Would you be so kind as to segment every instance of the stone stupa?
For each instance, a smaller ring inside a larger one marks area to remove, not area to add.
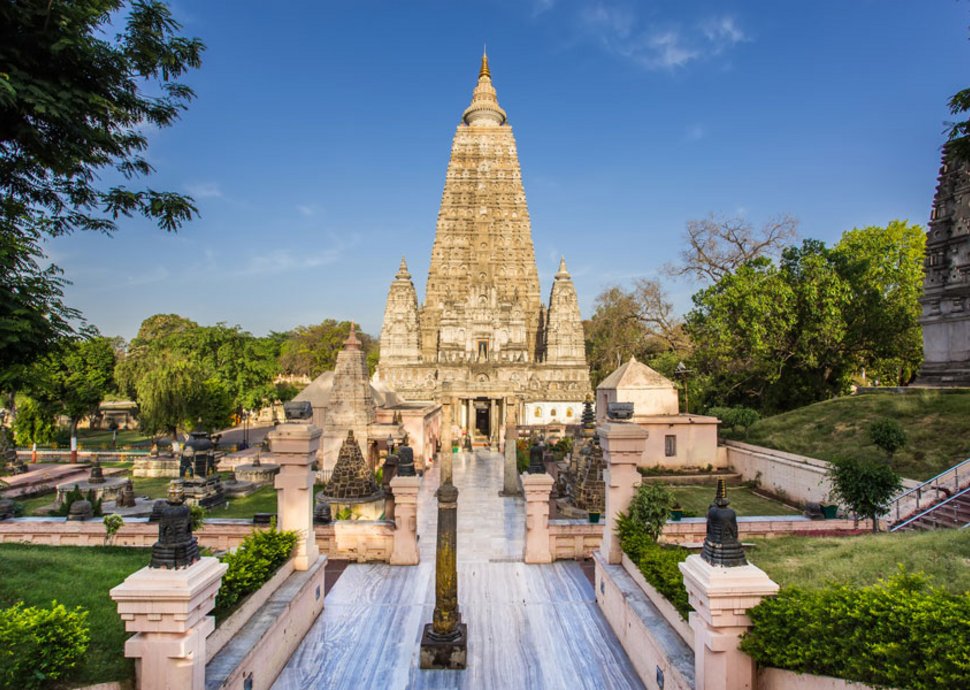
[[[318,503],[324,501],[328,502],[336,513],[340,513],[341,509],[350,507],[357,517],[364,519],[377,519],[383,511],[384,494],[367,465],[352,430],[348,430],[330,479],[316,497]],[[373,504],[373,508],[369,509],[364,504]]]

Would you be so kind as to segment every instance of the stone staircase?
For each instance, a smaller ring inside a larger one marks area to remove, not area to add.
[[[919,530],[946,528],[960,528],[970,525],[970,458],[948,469],[936,476],[900,494],[891,504],[888,517],[891,523],[890,531]]]
[[[926,530],[946,528],[962,528],[970,526],[970,488],[966,488],[960,492],[935,504],[924,511],[903,521],[892,527],[890,531]]]

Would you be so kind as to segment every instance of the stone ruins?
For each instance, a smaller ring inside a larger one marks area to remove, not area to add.
[[[923,331],[924,361],[917,384],[970,386],[970,206],[970,162],[952,159],[945,148],[929,224],[925,254],[925,273],[921,323]]]

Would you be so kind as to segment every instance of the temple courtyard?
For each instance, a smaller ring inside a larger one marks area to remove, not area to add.
[[[435,493],[439,484],[439,465],[426,472],[419,495],[418,518],[420,565],[402,568],[381,563],[350,564],[325,599],[325,609],[274,684],[274,690],[304,690],[310,688],[505,688],[522,687],[643,688],[629,660],[597,605],[591,583],[577,561],[560,561],[546,565],[528,565],[523,562],[525,507],[522,497],[502,497],[502,455],[481,450],[453,455],[453,481],[458,490],[458,582],[460,611],[469,631],[468,666],[465,671],[421,670],[418,663],[422,627],[431,620],[434,606],[435,539],[437,520]]]

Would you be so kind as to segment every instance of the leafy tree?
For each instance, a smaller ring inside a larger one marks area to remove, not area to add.
[[[874,421],[869,428],[869,436],[873,443],[885,452],[891,461],[894,453],[903,447],[907,440],[907,436],[901,424],[893,418],[884,418]]]
[[[627,512],[632,523],[642,528],[645,532],[654,542],[658,539],[663,528],[669,518],[674,502],[673,495],[665,484],[651,482],[641,484],[637,489],[632,499]]]
[[[664,268],[672,275],[685,275],[706,282],[717,282],[752,260],[763,257],[777,257],[784,247],[797,236],[798,221],[790,216],[781,216],[767,222],[758,230],[748,220],[741,218],[722,218],[712,215],[705,219],[688,221],[684,237],[687,246],[680,252],[681,264],[669,264]]]
[[[676,352],[679,358],[685,357],[691,344],[684,330],[682,320],[675,315],[669,298],[658,281],[639,278],[630,290],[615,286],[606,289],[597,297],[594,315],[584,323],[587,355],[594,387],[631,355],[645,362],[665,352]]]
[[[116,375],[120,387],[138,402],[141,425],[151,433],[162,432],[176,434],[178,429],[188,429],[197,424],[212,429],[227,425],[231,414],[255,408],[275,399],[277,391],[273,381],[276,374],[280,342],[279,337],[257,338],[235,326],[201,326],[182,316],[167,314],[147,318],[130,344],[127,355],[117,366]]]
[[[300,326],[292,330],[280,348],[279,365],[282,372],[287,374],[314,378],[322,373],[333,369],[336,363],[336,358],[349,334],[351,322],[328,319],[319,324],[308,326]],[[367,357],[369,370],[372,374],[378,358],[378,342],[371,336],[357,329],[356,334]]]
[[[687,330],[696,345],[692,363],[697,372],[710,376],[717,404],[741,404],[769,410],[790,409],[847,392],[854,376],[864,370],[892,368],[903,379],[917,370],[921,359],[921,338],[918,322],[922,277],[922,230],[896,220],[886,228],[871,227],[847,232],[833,249],[816,240],[805,240],[800,246],[786,248],[778,265],[765,257],[751,261],[694,296],[694,308],[687,317]]]
[[[54,440],[55,432],[54,420],[55,412],[51,409],[35,399],[23,393],[18,393],[15,398],[16,414],[13,420],[12,427],[16,444],[23,446],[28,446],[35,443],[48,443]]]
[[[890,502],[902,487],[902,479],[889,464],[879,461],[865,460],[853,458],[832,463],[828,474],[833,486],[831,493],[834,499],[862,517],[871,519],[873,532],[879,531],[877,518],[888,511]]]
[[[84,229],[110,234],[117,229],[118,218],[140,215],[155,221],[163,230],[174,231],[197,213],[191,198],[174,193],[129,186],[125,183],[154,171],[144,156],[147,144],[144,126],[166,127],[174,123],[193,96],[191,89],[177,80],[187,71],[200,65],[202,42],[177,35],[179,28],[165,3],[154,0],[75,0],[71,2],[23,0],[0,4],[0,370],[8,377],[57,345],[79,314],[62,303],[63,280],[59,268],[47,265],[41,247],[42,240]],[[111,24],[122,24],[116,34]]]
[[[102,337],[80,339],[64,339],[58,348],[40,360],[32,367],[28,392],[50,412],[66,416],[70,421],[72,438],[76,433],[77,424],[82,418],[96,413],[101,402],[114,387],[113,374],[115,366],[115,352],[110,340]]]

